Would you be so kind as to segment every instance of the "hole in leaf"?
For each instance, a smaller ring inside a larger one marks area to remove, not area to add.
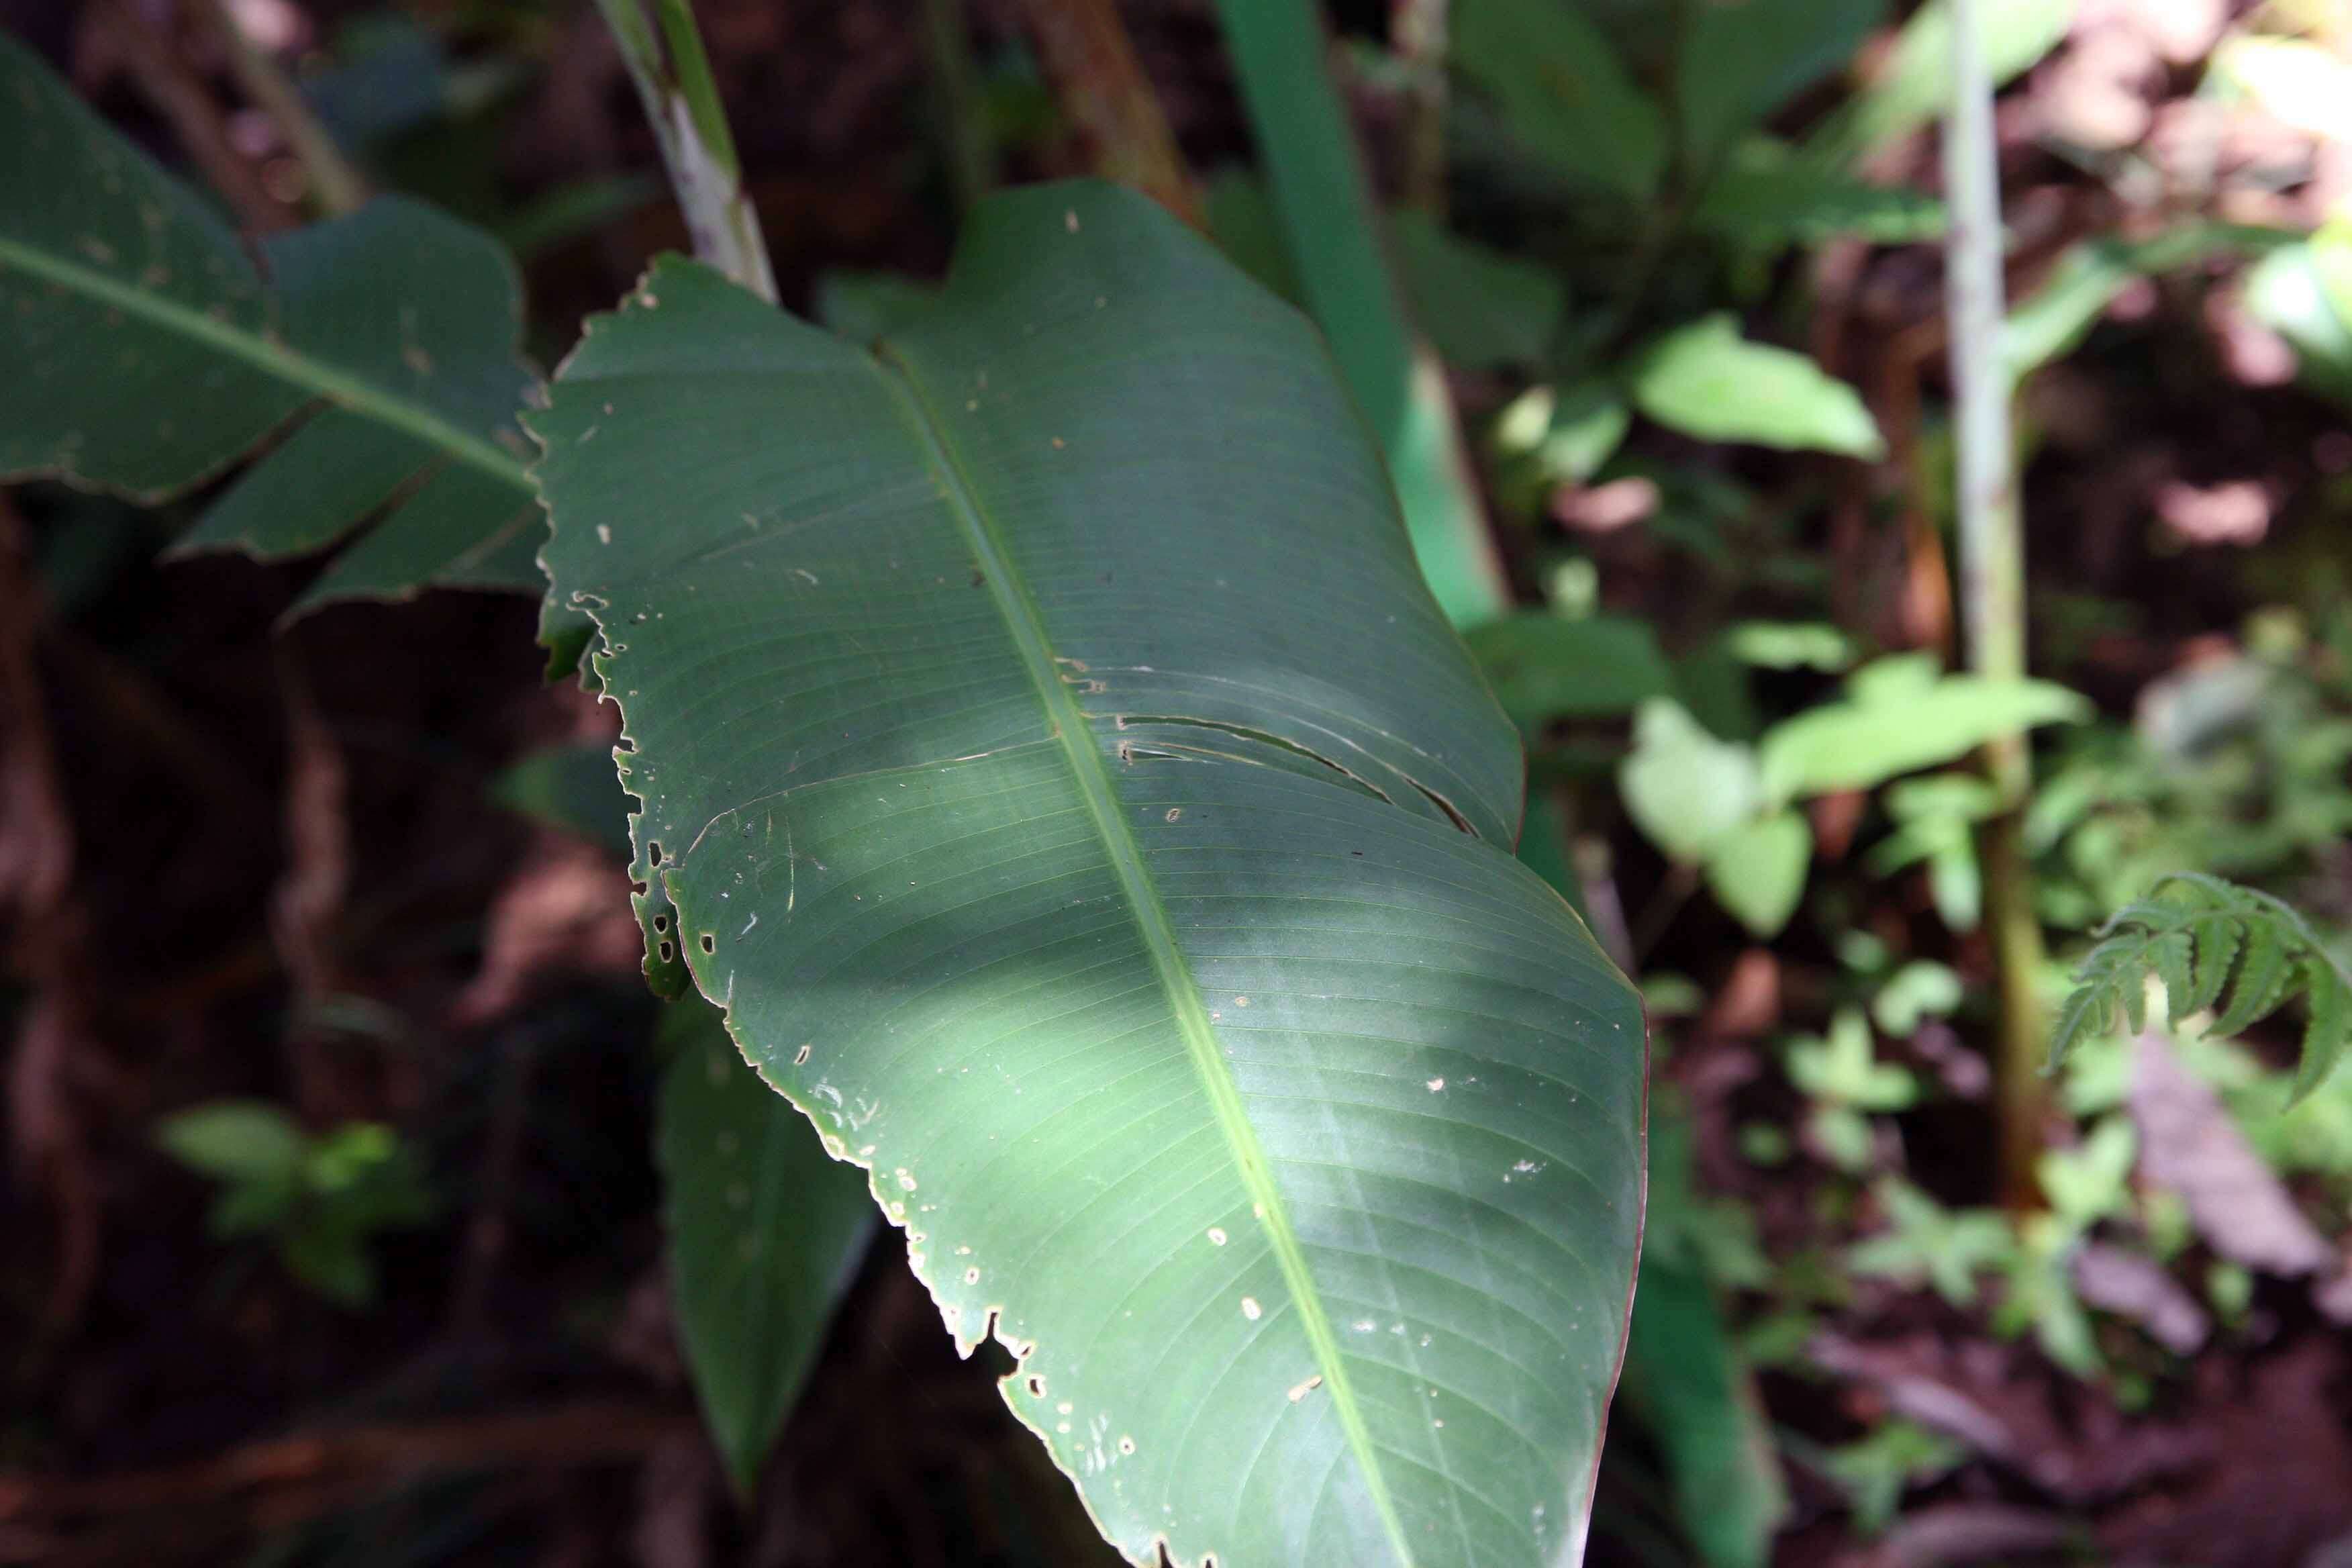
[[[715,939],[712,933],[706,932],[700,935],[699,943],[702,951],[707,955],[715,953]]]

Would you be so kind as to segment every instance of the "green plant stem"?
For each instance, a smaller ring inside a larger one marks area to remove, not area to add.
[[[2000,213],[1991,83],[1985,60],[1979,0],[1952,0],[1952,95],[1943,142],[1945,180],[1951,216],[1948,242],[1947,308],[1956,407],[1956,478],[1963,611],[1969,668],[1996,680],[2021,679],[2026,670],[2023,540],[2008,404],[2009,384],[1999,357],[2003,306]],[[2024,732],[1998,735],[1986,747],[1987,767],[2002,805],[1983,837],[1990,925],[1999,968],[2000,1025],[1996,1062],[2001,1191],[2012,1208],[2032,1204],[2047,1100],[2042,1071],[2044,1024],[2036,988],[2044,955],[2020,820],[2032,788],[2031,765]]]
[[[771,304],[778,299],[774,277],[756,213],[741,187],[740,163],[688,0],[596,0],[628,68],[659,146],[698,257]]]
[[[1334,359],[1382,448],[1421,569],[1439,604],[1458,627],[1490,620],[1509,605],[1509,592],[1467,466],[1444,374],[1432,350],[1416,340],[1380,239],[1380,216],[1336,88],[1326,67],[1322,22],[1310,0],[1219,0],[1217,8],[1266,174],[1279,225],[1309,309],[1329,341]]]
[[[923,0],[926,47],[937,97],[937,127],[940,153],[959,210],[969,210],[996,182],[996,153],[977,86],[962,0]]]
[[[228,0],[211,0],[212,19],[228,54],[230,67],[246,96],[275,123],[308,177],[310,190],[322,211],[338,216],[358,210],[369,197],[368,183],[344,155],[289,77],[243,30]]]

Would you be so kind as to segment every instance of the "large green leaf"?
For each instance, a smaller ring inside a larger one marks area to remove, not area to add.
[[[385,508],[391,515],[311,590],[310,599],[410,593],[425,584],[540,589],[532,558],[540,532],[512,420],[532,379],[517,356],[519,289],[511,263],[489,237],[418,203],[385,197],[350,217],[269,239],[260,269],[204,200],[93,115],[27,49],[0,36],[0,479],[46,475],[153,502],[207,481],[276,437],[276,443],[178,548],[242,548],[268,559],[317,551]]]
[[[1522,790],[1515,737],[1421,581],[1378,463],[1310,326],[1153,206],[1117,189],[1085,184],[1010,193],[978,208],[942,303],[868,353],[769,309],[696,264],[664,260],[619,314],[595,322],[536,416],[557,590],[597,617],[604,689],[623,705],[646,901],[750,1058],[869,1180],[962,1348],[994,1332],[1022,1361],[1006,1391],[1123,1552],[1224,1563],[1561,1563],[1580,1551],[1605,1405],[1622,1349],[1641,1203],[1642,1020],[1636,997],[1560,899],[1507,853]]]
[[[1675,65],[1676,106],[1683,134],[1682,155],[1699,170],[1710,169],[1733,142],[1794,93],[1848,61],[1886,10],[1885,0],[1706,0],[1689,7]]]
[[[1454,62],[1496,104],[1515,137],[1558,173],[1578,184],[1638,203],[1655,193],[1664,173],[1668,144],[1664,116],[1628,72],[1607,36],[1577,5],[1549,0],[1464,0],[1448,17]]]
[[[821,1347],[835,1304],[873,1231],[873,1207],[853,1172],[830,1159],[806,1119],[759,1080],[707,1006],[692,1000],[667,1009],[660,1029],[674,1055],[659,1087],[656,1150],[663,1173],[672,1291],[684,1348],[714,1437],[740,1489],[749,1493]]]

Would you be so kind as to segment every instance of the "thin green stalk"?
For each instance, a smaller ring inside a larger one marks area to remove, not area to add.
[[[1422,571],[1440,605],[1457,626],[1478,625],[1508,608],[1509,594],[1465,455],[1444,374],[1431,349],[1416,340],[1380,239],[1380,216],[1337,90],[1327,68],[1321,20],[1311,0],[1218,0],[1218,9],[1283,234],[1310,310],[1328,339],[1337,365],[1381,446]]]
[[[1952,0],[1952,97],[1942,145],[1948,209],[1947,298],[1951,370],[1956,399],[1956,479],[1967,659],[1972,671],[1997,679],[2020,679],[2026,671],[2023,531],[2013,463],[2008,384],[1999,355],[2003,316],[2001,230],[1991,82],[1985,59],[1979,0]],[[1997,1060],[2002,1192],[2013,1207],[2031,1203],[2048,1095],[2041,1075],[2045,1026],[2036,989],[2044,954],[2020,824],[2032,785],[2030,756],[2022,731],[1999,736],[1986,747],[1988,768],[2003,807],[1984,836],[1990,926],[2000,972],[2000,1007]]]
[[[937,95],[940,150],[959,210],[969,210],[995,183],[996,155],[972,64],[970,37],[961,0],[923,0],[927,47]]]
[[[212,17],[227,52],[231,68],[245,95],[275,123],[308,177],[310,190],[320,208],[332,216],[356,211],[368,198],[368,184],[344,155],[287,74],[243,30],[228,0],[212,0]]]
[[[773,273],[755,211],[741,187],[740,163],[688,0],[597,0],[630,73],[659,146],[698,257],[772,304],[778,298]]]

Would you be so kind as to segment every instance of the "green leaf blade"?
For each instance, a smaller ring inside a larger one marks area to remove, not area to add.
[[[829,1158],[805,1118],[758,1079],[708,1008],[690,1002],[667,1010],[662,1030],[677,1053],[660,1083],[656,1137],[670,1247],[670,1268],[681,1337],[712,1431],[740,1490],[748,1493],[815,1359],[835,1304],[866,1245],[873,1225],[873,1206],[851,1173]]]
[[[348,216],[269,239],[259,269],[205,202],[92,113],[28,49],[0,37],[0,142],[30,152],[0,168],[0,354],[19,370],[0,391],[0,478],[52,477],[152,503],[211,479],[275,437],[283,438],[176,548],[237,548],[268,560],[320,549],[440,468],[462,469],[506,493],[509,517],[530,502],[513,417],[534,378],[519,359],[519,283],[510,259],[488,237],[416,202],[387,196]]]
[[[1885,446],[1874,420],[1853,386],[1827,374],[1808,355],[1741,338],[1734,317],[1721,312],[1672,331],[1647,351],[1635,369],[1632,393],[1637,406],[1652,419],[1703,440],[1748,443],[1788,449],[1815,449],[1865,458],[1882,457]]]
[[[1622,1345],[1640,1190],[1639,1005],[1561,901],[1504,851],[1519,810],[1517,744],[1417,576],[1376,464],[1306,325],[1135,198],[1088,185],[1020,193],[985,205],[941,305],[869,359],[679,264],[657,269],[628,313],[598,324],[535,419],[556,526],[548,563],[604,626],[605,684],[626,711],[643,877],[668,899],[686,959],[759,1066],[870,1179],[962,1345],[995,1331],[1024,1360],[1008,1392],[1122,1551],[1243,1563],[1556,1562],[1580,1540],[1600,1421]]]

